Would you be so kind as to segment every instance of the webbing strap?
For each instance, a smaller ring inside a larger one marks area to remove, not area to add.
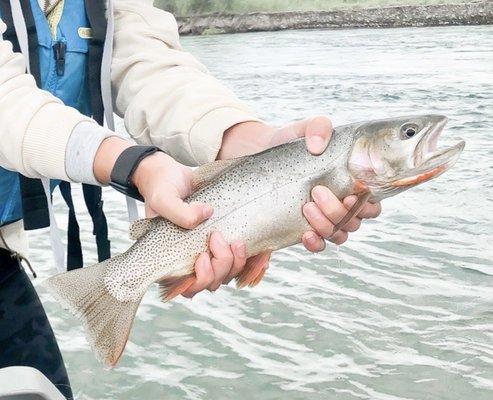
[[[83,193],[86,204],[92,220],[94,229],[93,234],[96,240],[98,256],[98,261],[101,262],[111,257],[111,246],[108,237],[108,229],[106,217],[103,211],[102,191],[101,187],[90,185],[83,185]]]
[[[88,63],[89,85],[91,96],[91,102],[93,118],[102,126],[104,123],[104,110],[101,86],[101,70],[106,34],[107,29],[106,10],[104,2],[100,0],[86,0],[85,5],[87,14],[92,30],[92,39],[90,40],[88,53],[89,57]]]
[[[14,24],[12,14],[12,9],[10,5],[10,0],[0,0],[0,13],[1,17],[7,28],[3,35],[3,39],[11,42],[13,47],[14,52],[20,53],[21,51]]]
[[[107,22],[107,26],[105,34],[105,45],[103,51],[101,66],[101,86],[102,100],[104,108],[104,114],[108,128],[111,130],[115,131],[115,126],[111,84],[111,68],[113,47],[114,35],[114,15],[113,2],[112,0],[108,0],[107,13],[108,17]],[[139,219],[139,214],[136,200],[126,196],[126,199],[129,222]]]
[[[27,33],[29,57],[30,73],[35,79],[38,87],[41,87],[40,60],[39,58],[38,39],[37,30],[35,21],[31,6],[30,0],[19,0],[21,5],[26,27]],[[39,183],[41,188],[43,186]]]
[[[14,1],[4,0],[0,0],[0,7],[2,18],[7,26],[7,30],[4,35],[4,39],[12,42],[14,52],[24,52],[28,53],[29,71],[34,77],[39,87],[41,82],[37,32],[34,18],[29,0],[18,0]],[[31,179],[20,175],[20,184],[22,196],[22,205],[24,225],[26,230],[31,230],[43,228],[49,226],[49,214],[47,208],[47,203],[41,181],[37,179]],[[22,49],[18,38],[17,27],[13,17],[13,12],[16,12],[19,17],[22,16],[25,24],[23,31],[27,43],[27,49]]]
[[[83,256],[79,225],[76,216],[75,207],[73,201],[70,183],[62,181],[59,186],[62,196],[69,209],[67,231],[67,258],[66,262],[68,271],[69,271],[83,267]]]
[[[53,209],[51,192],[50,183],[50,179],[42,179],[42,182],[48,204],[48,209],[50,221],[50,242],[54,257],[56,266],[60,273],[65,272],[65,249],[62,242],[60,231],[57,224]]]

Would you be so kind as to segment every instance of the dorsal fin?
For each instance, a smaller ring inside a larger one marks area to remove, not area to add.
[[[195,192],[207,186],[228,171],[232,169],[246,161],[248,157],[234,158],[236,159],[221,160],[206,164],[196,169],[193,174],[192,182],[193,192]]]
[[[147,219],[142,219],[134,221],[131,225],[129,229],[129,233],[130,239],[136,241],[143,237],[143,236],[154,228],[156,220],[155,218],[145,218]]]

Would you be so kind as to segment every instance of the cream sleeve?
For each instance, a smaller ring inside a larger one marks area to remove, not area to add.
[[[224,85],[212,76],[205,67],[189,53],[183,50],[180,44],[177,24],[174,17],[169,13],[153,7],[151,1],[135,0],[115,0],[115,38],[112,69],[112,79],[117,113],[124,118],[127,130],[135,140],[142,144],[153,144],[161,148],[178,161],[188,165],[194,166],[215,160],[222,143],[222,138],[225,130],[238,123],[258,120],[251,111]]]
[[[0,166],[10,170],[15,170],[26,176],[34,178],[45,177],[56,179],[71,180],[66,171],[66,153],[71,136],[81,122],[88,121],[94,128],[94,133],[101,140],[105,139],[100,132],[101,128],[92,120],[84,116],[74,109],[63,105],[62,102],[47,92],[37,88],[34,78],[25,72],[25,61],[23,55],[12,52],[12,44],[0,38]],[[88,171],[85,171],[85,176],[92,176],[92,159],[86,163]],[[0,34],[4,33],[6,28],[5,24],[0,19]],[[73,162],[80,162],[80,158]]]

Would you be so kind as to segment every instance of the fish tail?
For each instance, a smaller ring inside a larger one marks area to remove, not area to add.
[[[136,312],[141,300],[121,302],[109,293],[104,283],[104,275],[107,261],[89,267],[83,268],[55,276],[47,280],[46,285],[48,290],[63,306],[80,319],[85,328],[87,338],[98,359],[106,365],[112,367],[117,363],[121,356],[127,342]]]

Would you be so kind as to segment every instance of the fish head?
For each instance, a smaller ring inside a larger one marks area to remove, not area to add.
[[[461,141],[452,147],[437,149],[438,139],[447,122],[447,118],[440,115],[422,115],[374,121],[361,124],[357,129],[354,143],[348,164],[349,171],[356,182],[371,191],[373,200],[380,200],[394,195],[438,176],[447,170],[456,162],[465,146],[465,142]]]

